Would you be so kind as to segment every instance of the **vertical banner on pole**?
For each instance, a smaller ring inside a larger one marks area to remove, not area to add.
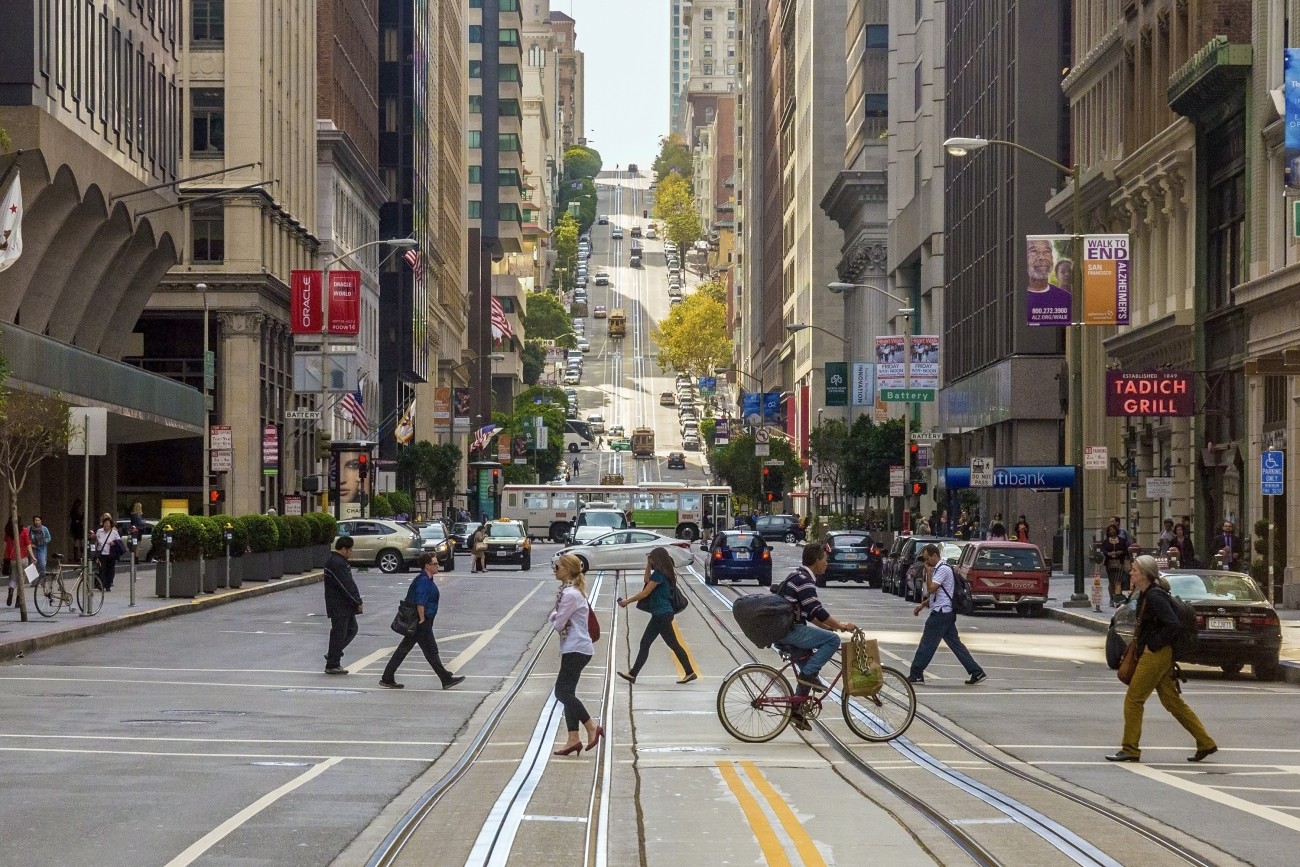
[[[1289,48],[1284,50],[1284,100],[1285,118],[1284,131],[1285,184],[1290,189],[1300,189],[1300,49]]]
[[[857,407],[871,406],[875,403],[876,391],[876,385],[875,364],[870,362],[853,362],[851,374],[851,405]]]
[[[1129,238],[1127,234],[1114,235],[1088,235],[1084,237],[1083,308],[1083,321],[1085,325],[1129,325],[1130,262],[1129,257]]]

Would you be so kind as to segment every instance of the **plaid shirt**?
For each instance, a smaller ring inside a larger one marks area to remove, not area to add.
[[[797,606],[797,620],[801,623],[809,621],[825,621],[830,619],[830,615],[822,605],[817,595],[815,577],[807,567],[799,566],[789,574],[778,590],[782,596]]]

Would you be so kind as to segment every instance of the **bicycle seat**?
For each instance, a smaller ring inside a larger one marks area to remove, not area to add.
[[[799,663],[809,658],[813,655],[813,651],[808,649],[788,644],[777,643],[772,646],[782,657],[793,663]]]

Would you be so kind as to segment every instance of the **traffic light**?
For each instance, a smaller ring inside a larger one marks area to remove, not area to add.
[[[911,466],[916,467],[919,463],[919,454],[920,448],[917,443],[910,443],[909,448],[911,462]]]
[[[367,479],[369,474],[369,455],[363,452],[357,455],[359,474],[359,478],[363,480]]]
[[[766,501],[770,503],[775,501],[776,498],[773,492],[768,491],[765,496]]]
[[[918,496],[926,494],[928,491],[928,484],[924,482],[916,481],[911,483],[911,492],[913,496]]]
[[[499,489],[500,473],[500,469],[493,469],[491,479],[490,492],[492,496],[496,496]]]
[[[225,501],[224,490],[216,488],[211,488],[208,493],[209,505],[212,507],[220,507]]]
[[[331,456],[331,452],[332,436],[326,431],[317,429],[315,432],[315,438],[316,458],[319,460],[328,460]]]
[[[648,219],[648,209],[643,209],[643,219]]]

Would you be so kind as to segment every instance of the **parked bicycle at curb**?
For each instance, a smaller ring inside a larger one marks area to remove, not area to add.
[[[839,701],[845,722],[855,735],[870,742],[888,742],[902,735],[910,725],[916,714],[915,693],[905,674],[894,668],[881,666],[881,686],[871,696],[848,696],[842,688],[843,672],[838,673],[825,692],[796,694],[786,673],[793,675],[793,667],[809,658],[813,651],[786,645],[772,645],[786,662],[780,669],[763,663],[749,663],[736,668],[723,679],[717,698],[717,714],[726,731],[740,741],[751,743],[767,742],[777,737],[791,722],[796,712],[809,722],[819,718],[825,697],[834,696]]]
[[[45,617],[53,617],[65,606],[75,612],[79,605],[85,615],[97,615],[101,609],[104,599],[104,589],[89,560],[66,571],[81,574],[71,593],[64,580],[63,555],[54,554],[55,565],[40,576],[33,588],[34,602],[38,612]]]

